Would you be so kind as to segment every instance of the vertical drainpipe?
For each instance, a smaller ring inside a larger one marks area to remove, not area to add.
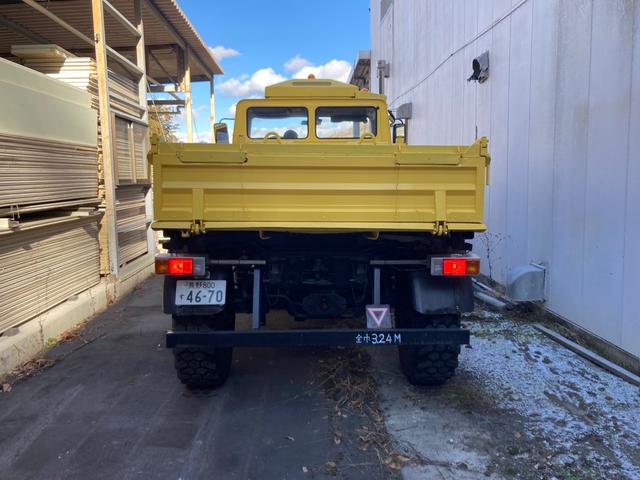
[[[390,67],[389,63],[384,60],[378,60],[377,65],[378,87],[378,93],[384,94],[384,79],[389,77],[390,73]]]

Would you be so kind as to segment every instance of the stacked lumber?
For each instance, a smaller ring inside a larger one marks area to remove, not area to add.
[[[147,187],[139,185],[127,185],[125,186],[119,186],[116,192],[117,205],[116,211],[119,251],[119,260],[122,265],[148,252],[147,232],[149,223],[146,213],[146,199]]]
[[[90,57],[78,57],[56,45],[14,45],[11,50],[12,54],[24,61],[24,65],[32,69],[75,86],[88,92],[92,97],[92,107],[98,110],[98,94],[97,71],[95,60]],[[137,83],[126,77],[109,70],[108,74],[110,82],[110,105],[114,111],[141,118],[144,112],[139,103],[139,93]]]
[[[29,137],[0,134],[0,215],[19,211],[26,212],[40,209],[45,205],[53,206],[62,203],[66,205],[89,203],[97,200],[98,185],[96,167],[96,148],[64,142],[58,142]]]
[[[3,110],[0,120],[0,216],[6,216],[0,236],[0,333],[24,322],[99,282],[98,216],[94,207],[80,207],[84,205],[95,205],[98,201],[97,148],[97,113],[91,106],[91,97],[87,92],[16,63],[0,58],[0,104]],[[55,48],[50,48],[49,55],[66,55]]]
[[[98,235],[96,216],[91,215],[83,217],[56,217],[21,223],[20,230],[12,232],[0,232],[0,264],[9,268],[0,268],[0,333],[46,311],[52,307],[89,288],[99,282]]]
[[[141,118],[144,113],[144,109],[140,106],[139,99],[138,85],[133,81],[110,70],[108,73],[110,89],[110,104],[112,109],[117,113],[119,112],[137,118]]]
[[[97,163],[97,140],[96,113],[89,107],[89,95],[68,85],[49,78],[15,63],[0,58],[0,101],[3,111],[0,121],[0,215],[11,213],[16,210],[24,212],[34,209],[57,208],[60,203],[94,203],[98,197]]]
[[[120,267],[143,255],[148,252],[148,245],[147,240],[148,228],[139,228],[134,230],[118,233],[119,250],[118,248]]]

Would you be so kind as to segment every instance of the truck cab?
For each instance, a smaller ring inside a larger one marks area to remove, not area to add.
[[[384,96],[361,91],[354,86],[331,80],[291,80],[265,88],[265,98],[241,100],[236,107],[236,117],[233,143],[262,143],[266,140],[277,142],[291,142],[307,144],[355,144],[367,141],[383,144],[391,144],[389,125],[390,119]]]

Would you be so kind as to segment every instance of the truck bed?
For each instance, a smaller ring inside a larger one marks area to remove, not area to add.
[[[250,230],[261,231],[280,230],[305,232],[400,231],[425,231],[440,235],[450,231],[483,231],[484,186],[488,175],[489,156],[486,137],[469,146],[417,146],[364,143],[360,144],[320,145],[282,143],[246,144],[242,145],[162,143],[154,139],[148,159],[153,164],[154,207],[154,228],[188,230],[196,233],[215,230]]]

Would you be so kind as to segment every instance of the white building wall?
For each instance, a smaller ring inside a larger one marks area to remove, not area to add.
[[[381,19],[381,0],[371,0],[372,91],[379,90],[375,67],[379,58],[391,63],[391,74],[383,86],[392,109],[408,101],[413,104],[413,117],[409,122],[408,143],[445,144],[471,143],[477,136],[489,136],[492,157],[490,186],[486,198],[486,218],[489,228],[484,241],[474,241],[478,253],[486,257],[486,241],[493,249],[490,260],[493,279],[503,283],[510,268],[534,261],[548,265],[548,309],[635,354],[640,356],[640,250],[634,242],[640,241],[640,0],[394,0]],[[490,79],[484,83],[468,82],[472,59],[487,49],[490,53]],[[489,262],[485,257],[484,268],[487,274]]]

